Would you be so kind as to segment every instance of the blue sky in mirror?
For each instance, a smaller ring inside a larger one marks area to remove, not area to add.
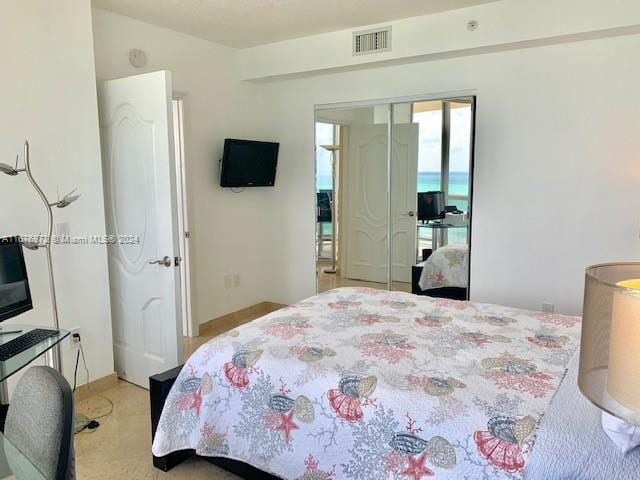
[[[442,115],[440,110],[414,113],[414,121],[419,123],[419,137],[420,141],[418,159],[418,172],[440,172]],[[452,108],[450,115],[450,142],[451,146],[450,161],[450,172],[468,172],[469,166],[469,133],[471,108]]]

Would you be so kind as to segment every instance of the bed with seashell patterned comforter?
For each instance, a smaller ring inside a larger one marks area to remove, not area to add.
[[[195,449],[198,455],[233,458],[283,478],[308,480],[367,479],[419,480],[429,477],[452,479],[520,479],[534,446],[537,427],[564,375],[567,363],[579,345],[580,319],[479,303],[464,302],[361,288],[344,288],[327,292],[263,317],[209,341],[190,356],[166,401],[152,449],[157,457],[182,449]]]

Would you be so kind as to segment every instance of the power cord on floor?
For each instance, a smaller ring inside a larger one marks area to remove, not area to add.
[[[86,420],[83,425],[76,429],[76,433],[86,432],[87,433],[92,433],[101,425],[97,420],[105,417],[111,414],[114,409],[113,401],[109,398],[101,394],[95,393],[94,396],[101,398],[107,401],[109,405],[109,410],[105,413],[93,418],[86,417]],[[78,346],[74,371],[73,393],[76,391],[77,383],[77,373],[79,364],[80,356],[82,356],[83,367],[86,373],[86,388],[91,395],[92,393],[89,382],[90,376],[81,340],[80,334],[76,332],[73,335],[74,342],[77,338]]]

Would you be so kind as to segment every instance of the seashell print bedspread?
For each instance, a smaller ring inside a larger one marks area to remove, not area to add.
[[[153,454],[159,457],[180,449],[195,449],[199,455],[238,459],[286,479],[315,480],[364,479],[420,480],[430,477],[445,479],[520,479],[535,442],[537,426],[565,374],[565,367],[579,344],[580,318],[477,303],[453,301],[363,288],[343,288],[321,294],[253,321],[216,338],[199,348],[186,363],[166,402],[153,445]]]
[[[469,273],[469,248],[467,244],[450,244],[437,249],[423,264],[424,264],[418,284],[422,291],[423,290],[446,287],[450,287],[467,288]]]

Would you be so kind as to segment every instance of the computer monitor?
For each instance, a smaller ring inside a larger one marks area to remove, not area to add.
[[[22,246],[18,238],[11,237],[9,238],[0,238],[0,322],[16,316],[33,308],[31,295],[23,253]]]
[[[418,220],[425,221],[440,219],[445,218],[445,209],[444,192],[440,191],[432,191],[428,192],[422,192],[418,193]]]

